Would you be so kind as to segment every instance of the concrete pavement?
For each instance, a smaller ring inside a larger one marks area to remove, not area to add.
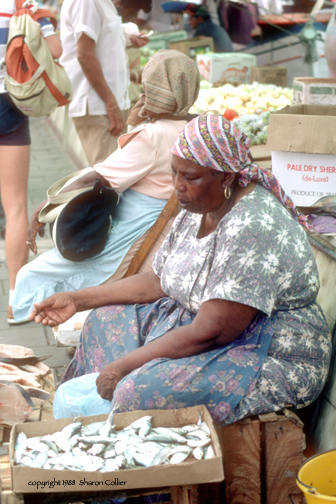
[[[58,179],[80,168],[73,157],[63,148],[62,141],[58,138],[49,118],[43,117],[41,118],[31,118],[30,125],[32,142],[28,194],[28,212],[30,217],[33,210],[42,200],[46,199],[46,191],[50,185]],[[52,330],[32,322],[19,325],[8,326],[6,314],[8,302],[9,283],[5,255],[5,242],[0,237],[0,343],[15,344],[32,348],[36,355],[48,355],[52,356],[44,362],[53,369],[56,384],[59,381],[69,361],[66,355],[64,347],[56,347]],[[38,238],[38,254],[52,248],[52,241],[47,230],[45,238]],[[31,252],[28,260],[32,260],[35,256]]]

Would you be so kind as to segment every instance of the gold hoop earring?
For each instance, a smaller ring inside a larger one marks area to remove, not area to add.
[[[226,186],[224,191],[224,195],[226,199],[230,199],[231,195],[231,191],[230,187]]]

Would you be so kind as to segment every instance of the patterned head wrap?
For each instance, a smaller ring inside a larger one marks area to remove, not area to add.
[[[290,197],[286,195],[275,176],[270,172],[251,162],[248,156],[249,152],[250,139],[233,123],[217,115],[209,115],[195,118],[188,123],[178,138],[172,150],[173,154],[208,168],[219,171],[239,173],[239,185],[245,187],[251,182],[255,182],[264,186],[268,191],[272,192],[283,205],[288,208],[294,217],[299,223],[310,231],[315,231],[306,216],[299,213]]]
[[[170,116],[185,117],[189,110],[196,100],[199,92],[200,79],[200,75],[195,61],[190,58],[179,51],[162,49],[156,52],[150,59],[143,70],[142,79],[142,84],[144,93],[132,109],[128,123],[134,125],[142,122],[144,118],[162,115]]]

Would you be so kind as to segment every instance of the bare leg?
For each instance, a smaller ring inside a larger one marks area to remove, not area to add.
[[[0,146],[0,186],[2,203],[6,218],[6,235],[5,240],[6,258],[9,275],[10,289],[14,289],[16,276],[19,270],[28,260],[28,248],[26,244],[26,236],[28,224],[27,209],[27,194],[30,150],[30,146]]]

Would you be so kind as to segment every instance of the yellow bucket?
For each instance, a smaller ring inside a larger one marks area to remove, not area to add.
[[[311,457],[302,464],[298,470],[296,481],[297,484],[304,494],[307,504],[336,503],[336,450],[333,450]]]

